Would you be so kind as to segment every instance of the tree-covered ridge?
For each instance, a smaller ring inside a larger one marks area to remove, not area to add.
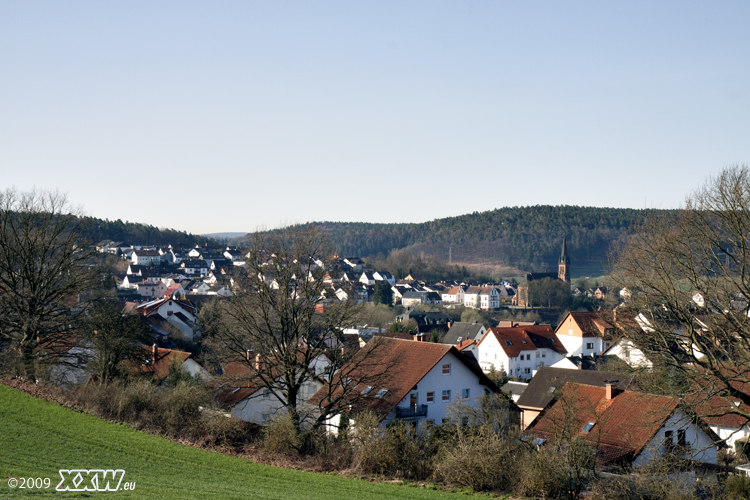
[[[212,241],[208,238],[173,229],[155,227],[147,224],[127,222],[120,220],[111,221],[107,219],[100,219],[92,217],[83,217],[88,226],[85,235],[91,242],[95,243],[104,240],[109,240],[133,244],[166,245],[171,244],[176,247],[190,247]]]
[[[451,253],[452,262],[477,263],[498,263],[519,268],[540,271],[556,266],[563,237],[567,236],[568,248],[574,270],[576,266],[600,266],[605,262],[610,245],[621,240],[655,210],[650,210],[565,206],[532,206],[528,207],[508,207],[480,213],[479,212],[422,223],[386,224],[333,222],[317,222],[333,239],[341,255],[373,256],[386,255],[393,249],[406,249],[411,252],[432,255],[442,262],[447,262]]]

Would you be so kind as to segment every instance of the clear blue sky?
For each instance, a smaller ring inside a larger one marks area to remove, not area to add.
[[[241,231],[311,220],[411,222],[517,205],[558,204],[624,207],[675,207],[709,175],[728,164],[750,162],[750,2],[699,2],[367,1],[55,2],[0,1],[0,187],[59,189],[92,216],[141,222],[196,232]]]

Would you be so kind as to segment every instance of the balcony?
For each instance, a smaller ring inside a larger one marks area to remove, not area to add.
[[[411,418],[422,417],[427,416],[428,412],[428,405],[424,404],[422,405],[418,405],[406,407],[396,407],[396,418]]]

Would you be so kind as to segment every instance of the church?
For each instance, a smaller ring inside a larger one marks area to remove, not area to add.
[[[546,278],[556,279],[564,282],[570,284],[571,280],[570,273],[570,260],[568,256],[567,249],[566,238],[564,237],[561,254],[559,260],[557,273],[527,273],[525,280],[518,286],[518,290],[514,300],[516,306],[523,307],[529,307],[529,282]]]

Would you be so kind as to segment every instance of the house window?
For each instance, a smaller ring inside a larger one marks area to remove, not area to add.
[[[589,421],[581,428],[581,432],[584,433],[588,433],[592,430],[595,425],[595,422],[593,421]]]
[[[507,340],[505,341],[508,346],[512,346],[513,345],[511,341],[509,340]]]
[[[528,367],[524,369],[524,373],[527,374],[531,373],[530,372],[530,367],[529,369]]]
[[[451,371],[451,367],[450,363],[448,363],[442,365],[442,374],[445,375],[450,375]]]
[[[531,359],[530,354],[527,354],[526,357],[527,360],[530,360]]]
[[[387,393],[387,389],[382,389],[376,394],[376,398],[381,398]]]
[[[535,357],[538,358],[540,357],[540,354],[541,353],[537,352]]]
[[[427,392],[426,397],[426,402],[429,403],[433,403],[434,401],[434,392]]]
[[[470,395],[470,389],[466,388],[467,389],[462,389],[461,396],[464,399],[468,399]]]
[[[416,407],[418,403],[418,393],[415,392],[410,394],[409,404],[411,408],[416,408]]]
[[[542,358],[546,358],[546,353],[543,352],[541,355]]]
[[[372,390],[372,386],[367,386],[362,392],[363,395],[368,393]]]
[[[450,401],[451,395],[451,391],[449,390],[443,390],[442,393],[442,401],[445,402]]]
[[[686,429],[681,429],[677,431],[677,445],[681,447],[686,447],[687,444],[686,439]]]
[[[674,447],[673,436],[673,431],[669,430],[670,431],[665,431],[664,438],[664,447],[666,452],[670,452],[672,451]]]
[[[587,343],[585,348],[590,350],[594,348],[594,344],[592,343]]]

